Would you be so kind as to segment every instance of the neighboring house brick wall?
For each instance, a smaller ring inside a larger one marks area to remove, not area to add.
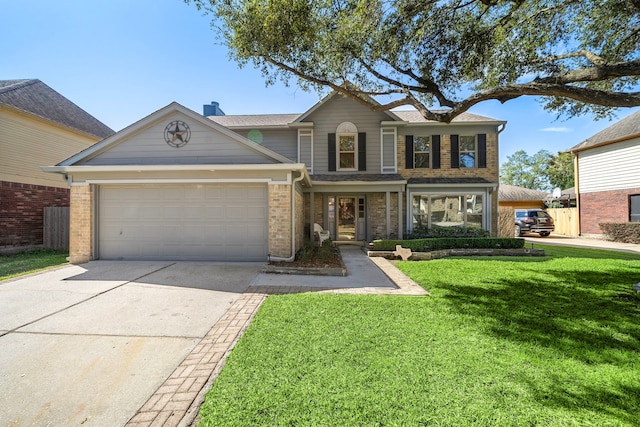
[[[43,220],[45,207],[64,207],[69,206],[69,190],[65,188],[60,188],[12,182],[0,181],[0,247],[23,246],[35,246],[43,244]]]
[[[92,252],[93,233],[92,235],[93,213],[93,202],[94,192],[92,186],[87,185],[85,186],[71,186],[70,227],[70,242],[69,261],[73,264],[79,264],[87,262],[95,258]]]
[[[291,221],[289,220],[291,213],[291,185],[287,184],[273,184],[268,186],[269,214],[269,255],[276,257],[289,257],[292,255],[290,250],[291,236]]]
[[[580,214],[581,234],[586,235],[595,235],[602,234],[599,224],[605,222],[629,222],[629,195],[640,194],[640,187],[631,189],[594,192],[580,194]]]

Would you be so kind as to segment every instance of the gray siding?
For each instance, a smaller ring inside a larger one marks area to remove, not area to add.
[[[389,120],[389,116],[380,112],[374,112],[362,105],[341,95],[335,95],[327,102],[311,113],[304,121],[314,123],[314,174],[323,174],[328,173],[328,133],[335,133],[338,125],[343,122],[351,122],[356,126],[359,132],[365,132],[367,140],[366,155],[366,171],[361,173],[379,174],[381,169],[380,148],[380,121]],[[340,174],[340,172],[330,172],[333,173]]]
[[[127,139],[118,145],[79,164],[86,165],[134,165],[203,164],[269,164],[277,162],[261,153],[254,151],[248,146],[222,133],[205,126],[177,113],[175,117],[167,118],[150,126]],[[191,138],[187,144],[179,148],[172,147],[164,141],[164,129],[171,120],[183,120],[189,125],[191,132]]]
[[[261,145],[286,157],[294,161],[297,159],[297,129],[276,129],[272,130],[268,129],[257,129],[253,131],[249,130],[235,130],[236,133],[246,138],[251,139],[249,133],[258,131],[262,137]]]

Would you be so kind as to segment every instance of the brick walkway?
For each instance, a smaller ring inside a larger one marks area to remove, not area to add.
[[[224,366],[228,355],[251,322],[255,314],[268,295],[310,292],[352,294],[368,294],[416,296],[429,295],[426,291],[406,276],[384,258],[370,258],[396,285],[399,289],[377,288],[357,288],[331,289],[299,286],[270,286],[250,287],[228,310],[191,352],[126,425],[130,427],[153,427],[157,426],[170,427],[186,427],[192,425],[204,400],[205,395]]]

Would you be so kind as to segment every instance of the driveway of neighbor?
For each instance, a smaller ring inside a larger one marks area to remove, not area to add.
[[[70,266],[15,280],[0,282],[0,426],[48,425],[118,426],[126,423],[184,359],[232,304],[237,300],[259,273],[262,264],[219,264],[215,263],[94,261],[80,266]]]

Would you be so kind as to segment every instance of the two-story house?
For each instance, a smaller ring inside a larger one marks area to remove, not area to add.
[[[0,251],[10,251],[16,249],[42,246],[43,242],[44,209],[48,207],[69,207],[69,188],[63,177],[43,172],[40,168],[43,164],[56,163],[114,133],[111,129],[38,79],[21,79],[17,80],[0,80]]]
[[[44,170],[66,174],[72,189],[71,262],[82,262],[93,259],[185,259],[242,260],[292,259],[307,237],[312,237],[314,222],[329,230],[335,241],[370,241],[377,238],[401,237],[418,227],[462,225],[482,227],[496,234],[498,203],[498,136],[506,122],[465,113],[449,124],[427,121],[416,112],[375,112],[343,95],[333,93],[302,114],[204,116],[173,103],[56,166]]]
[[[598,224],[608,222],[629,222],[640,221],[640,168],[637,164],[640,160],[640,111],[634,113],[567,150],[574,154],[575,177],[580,223],[580,235],[599,237],[603,234]]]

